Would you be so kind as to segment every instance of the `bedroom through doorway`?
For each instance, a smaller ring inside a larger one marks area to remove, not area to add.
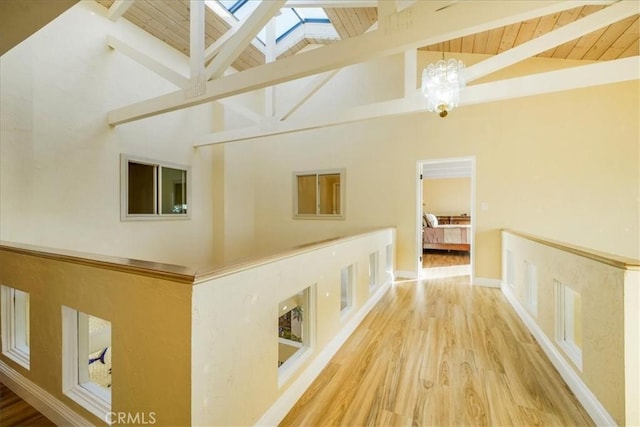
[[[475,158],[464,158],[429,160],[419,162],[419,173],[418,198],[419,214],[418,231],[420,248],[418,252],[420,256],[418,263],[421,278],[434,278],[473,275],[473,236],[475,173]]]

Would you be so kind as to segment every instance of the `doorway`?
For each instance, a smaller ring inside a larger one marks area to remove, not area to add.
[[[473,241],[475,233],[475,157],[460,157],[458,158],[434,159],[418,161],[417,167],[416,230],[417,252],[416,270],[419,278],[432,278],[470,275],[473,279],[475,246]]]

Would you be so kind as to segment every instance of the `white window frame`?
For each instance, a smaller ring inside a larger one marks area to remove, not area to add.
[[[88,315],[66,306],[62,306],[62,392],[74,401],[102,420],[108,420],[107,416],[111,411],[111,393],[92,383],[88,382],[88,377],[84,369],[79,369],[81,360],[85,361],[88,367]]]
[[[369,254],[369,287],[370,291],[374,290],[379,284],[380,272],[380,257],[379,252],[377,250]]]
[[[333,219],[344,220],[346,217],[346,168],[340,168],[336,169],[329,169],[293,172],[293,219]],[[319,213],[320,207],[319,197],[320,197],[318,176],[323,175],[328,175],[331,174],[340,174],[340,196],[339,194],[341,211],[339,214],[323,214]],[[307,176],[310,175],[316,175],[316,214],[298,214],[298,176]]]
[[[316,337],[316,283],[300,290],[300,292],[307,290],[307,309],[303,319],[303,341],[300,346],[300,350],[295,353],[280,366],[278,368],[278,387],[282,387],[304,364],[308,359],[312,353],[316,345],[315,341]],[[278,308],[278,317],[282,311]],[[289,343],[296,343],[289,340],[285,340]],[[278,342],[283,339],[278,337]]]
[[[190,219],[192,208],[192,189],[191,166],[159,161],[125,154],[121,154],[120,168],[121,220],[126,221],[149,220],[171,220]],[[154,182],[154,213],[150,214],[129,214],[128,198],[129,180],[128,167],[129,163],[136,163],[155,167]],[[186,172],[186,189],[187,213],[162,213],[162,190],[159,178],[162,168],[168,168],[182,170]]]
[[[556,316],[555,315],[556,327],[556,341],[560,347],[576,366],[582,372],[582,349],[576,345],[573,338],[575,333],[574,328],[574,318],[573,305],[574,299],[568,301],[566,297],[566,291],[568,290],[576,294],[581,295],[577,291],[564,284],[557,280],[555,282]]]
[[[537,318],[538,290],[537,268],[534,264],[526,260],[525,261],[525,305],[530,314],[535,318]]]
[[[30,297],[29,293],[16,288],[2,285],[0,289],[1,302],[0,309],[0,314],[2,321],[2,327],[1,331],[2,337],[2,354],[24,368],[30,370],[30,346],[29,339],[30,335],[29,331],[30,325]],[[24,294],[24,297],[18,293]]]
[[[353,303],[355,299],[356,264],[351,264],[341,269],[340,301],[340,306],[341,320],[345,319],[353,307]],[[342,300],[343,286],[346,286],[346,304],[344,308],[342,306]]]

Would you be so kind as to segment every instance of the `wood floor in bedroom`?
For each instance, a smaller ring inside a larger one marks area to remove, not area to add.
[[[594,424],[498,289],[470,286],[468,276],[417,281],[398,281],[374,308],[280,424],[286,426],[472,426],[479,425],[507,426],[526,425],[553,426],[589,426]]]

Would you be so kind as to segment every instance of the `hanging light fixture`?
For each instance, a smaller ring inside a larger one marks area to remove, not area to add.
[[[440,117],[446,117],[449,111],[459,105],[459,93],[465,86],[464,69],[464,65],[462,61],[454,59],[450,59],[445,61],[443,52],[443,58],[434,64],[430,64],[423,70],[422,77],[422,92],[427,100],[427,107],[428,111],[435,111],[439,113]]]

